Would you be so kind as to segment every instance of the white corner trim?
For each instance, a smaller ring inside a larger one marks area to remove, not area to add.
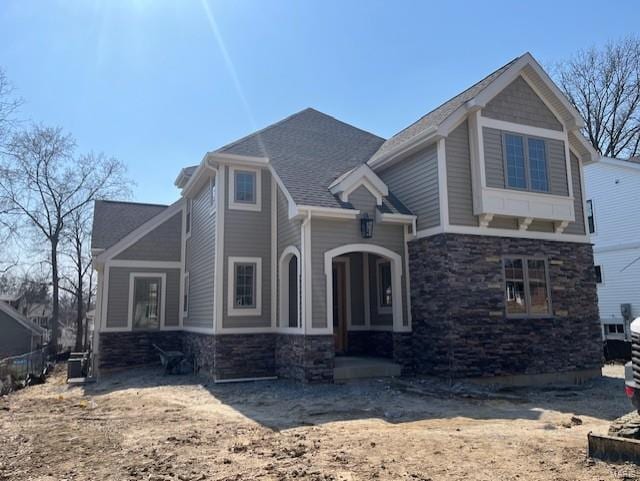
[[[271,308],[271,327],[275,329],[278,325],[278,307],[277,303],[278,293],[278,261],[277,257],[278,245],[277,205],[277,191],[278,187],[276,181],[272,175],[271,180],[271,190],[270,195],[271,199],[271,236],[270,240],[271,244],[271,270],[270,274],[271,296],[271,300],[270,304]]]
[[[377,258],[376,261],[376,300],[377,310],[378,314],[392,314],[392,306],[382,306],[382,300],[380,296],[381,279],[380,276],[380,266],[383,264],[390,264],[390,269],[393,274],[391,263],[390,259],[382,258]]]
[[[135,278],[161,278],[161,290],[160,295],[161,297],[159,325],[161,330],[165,328],[166,293],[166,273],[150,272],[131,272],[129,276],[128,320],[127,329],[129,331],[133,330],[133,319],[134,297]]]
[[[311,238],[311,212],[307,212],[307,216],[301,224],[301,234],[302,278],[302,294],[303,298],[301,307],[302,313],[302,324],[304,333],[307,334],[313,331],[312,290],[312,261]]]
[[[449,224],[448,186],[447,177],[446,152],[446,142],[444,138],[437,141],[437,160],[438,178],[439,200],[440,220],[440,224],[444,226]],[[415,227],[413,233],[415,233],[417,229]]]
[[[301,254],[297,247],[291,245],[284,249],[278,261],[278,266],[279,274],[278,278],[279,288],[279,318],[281,322],[277,323],[277,328],[295,329],[298,333],[302,326],[301,309]],[[297,306],[297,311],[298,327],[294,328],[288,327],[289,313],[289,264],[291,257],[297,257],[297,273],[296,286],[298,299]],[[276,297],[273,297],[273,304],[276,305]],[[279,325],[283,323],[288,325]]]
[[[145,236],[163,223],[182,211],[184,199],[181,198],[161,212],[134,230],[112,246],[100,253],[95,262],[102,263],[108,261]]]
[[[229,188],[228,208],[231,210],[239,210],[260,212],[262,207],[262,169],[253,167],[244,167],[233,165],[229,166],[228,184]],[[237,202],[235,199],[235,177],[236,171],[247,172],[252,172],[255,176],[255,190],[256,202],[254,203]]]
[[[236,316],[262,316],[262,257],[248,257],[228,256],[227,301],[227,314],[229,317]],[[255,264],[255,290],[254,295],[255,299],[255,303],[254,307],[244,308],[236,307],[234,298],[235,294],[235,265],[239,263],[250,263]],[[229,328],[225,328],[225,332],[228,331]]]

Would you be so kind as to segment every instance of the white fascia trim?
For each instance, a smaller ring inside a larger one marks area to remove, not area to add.
[[[446,229],[441,226],[421,230],[417,232],[416,238],[418,239],[444,233],[463,234],[484,236],[507,237],[522,238],[563,242],[590,243],[590,239],[586,235],[560,234],[548,232],[539,232],[529,230],[525,231],[484,227],[465,226],[449,225]]]
[[[132,260],[120,260],[114,259],[106,262],[105,264],[111,267],[115,267],[146,268],[169,269],[181,269],[181,262],[177,261],[154,261]]]
[[[253,317],[262,315],[262,257],[250,257],[228,256],[227,302],[227,317],[244,316],[249,316]],[[240,263],[256,264],[255,275],[255,307],[247,308],[239,308],[235,307],[234,297],[235,293],[235,264]],[[228,332],[230,328],[226,328],[220,325],[219,332]]]
[[[133,244],[178,213],[183,209],[183,205],[184,199],[181,198],[161,212],[134,230],[108,249],[104,250],[96,259],[97,263],[102,263],[111,259]]]
[[[331,208],[325,207],[320,207],[305,205],[298,205],[298,211],[299,215],[310,215],[314,217],[319,217],[339,219],[356,219],[360,213],[360,210],[354,209]]]
[[[385,154],[373,161],[368,161],[367,163],[374,171],[381,169],[398,157],[400,157],[423,145],[433,142],[439,138],[439,129],[435,126],[431,126],[422,132],[402,142]]]
[[[258,167],[266,167],[269,163],[269,158],[265,157],[241,155],[221,152],[208,152],[205,156],[206,161],[210,163],[220,163],[237,164]]]
[[[565,131],[561,131],[537,127],[500,120],[482,116],[482,111],[480,111],[480,118],[479,118],[481,127],[493,128],[499,130],[512,132],[520,134],[559,140],[568,143],[567,133]]]
[[[283,182],[271,164],[270,163],[268,167],[272,176],[275,180],[278,186],[287,200],[288,202],[288,218],[292,219],[298,215],[298,211],[297,206],[291,195],[285,186]]]
[[[229,197],[228,200],[228,210],[234,210],[251,211],[260,212],[262,209],[262,169],[260,168],[239,166],[235,165],[230,165],[228,171],[229,171],[228,180]],[[255,187],[256,203],[235,202],[235,174],[238,170],[247,172],[251,172],[255,174]]]
[[[335,181],[329,187],[330,192],[335,195],[340,194],[342,202],[348,202],[349,195],[354,191],[361,186],[365,186],[377,200],[378,205],[382,205],[382,198],[388,196],[388,187],[375,173],[367,164],[363,164]]]
[[[129,275],[129,288],[128,311],[128,321],[127,330],[132,331],[133,316],[134,296],[135,278],[161,278],[161,300],[159,325],[162,331],[165,327],[166,296],[166,273],[150,272],[131,272]]]

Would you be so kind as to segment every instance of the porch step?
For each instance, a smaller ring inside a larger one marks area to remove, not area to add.
[[[334,367],[334,380],[338,381],[342,380],[366,378],[400,376],[401,372],[401,366],[387,359],[382,358],[366,357],[344,356],[346,357],[336,357]]]

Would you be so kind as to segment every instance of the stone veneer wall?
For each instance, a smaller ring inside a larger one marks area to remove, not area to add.
[[[305,383],[312,383],[333,382],[334,356],[334,336],[282,334],[278,334],[276,342],[276,372],[280,377],[293,379]]]
[[[410,242],[409,250],[413,324],[413,342],[415,369],[417,373],[456,377],[477,377],[553,373],[598,369],[601,365],[601,338],[597,305],[597,297],[592,248],[590,244],[454,234],[441,234]],[[504,255],[539,255],[548,257],[552,315],[542,319],[514,319],[505,317],[504,286],[502,259]]]
[[[217,380],[250,378],[271,377],[276,375],[275,360],[275,351],[276,335],[271,333],[255,334],[225,334],[213,336],[214,350],[214,375]]]
[[[131,331],[129,332],[100,332],[100,344],[99,367],[103,369],[121,368],[149,364],[161,364],[158,352],[153,347],[154,343],[164,350],[182,350],[181,333],[174,331]]]
[[[215,363],[214,354],[214,336],[210,334],[206,334],[182,331],[182,350],[188,355],[194,357],[195,368],[197,372],[210,376],[215,376],[214,367]]]

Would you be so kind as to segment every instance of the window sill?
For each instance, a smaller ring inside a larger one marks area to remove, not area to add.
[[[514,189],[504,189],[489,187],[481,188],[481,193],[478,204],[474,210],[474,215],[495,215],[525,218],[541,219],[561,222],[564,221],[571,222],[575,221],[574,201],[573,197]]]

